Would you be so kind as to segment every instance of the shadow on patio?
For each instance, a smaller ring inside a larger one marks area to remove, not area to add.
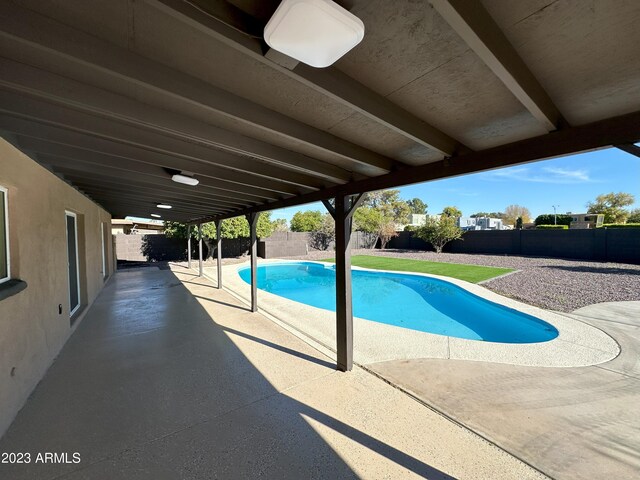
[[[409,476],[449,479],[459,476],[456,472],[480,472],[471,460],[478,453],[488,458],[480,470],[503,468],[505,459],[490,460],[492,450],[431,412],[394,389],[360,370],[347,374],[335,372],[334,363],[258,314],[247,313],[229,294],[211,289],[207,279],[194,279],[192,273],[174,266],[175,271],[148,269],[118,273],[102,292],[85,319],[40,383],[0,443],[0,452],[30,452],[34,461],[38,452],[80,453],[80,464],[0,465],[2,478],[246,478],[262,476],[269,478],[353,478],[391,475],[395,478]],[[525,466],[511,458],[517,470]]]

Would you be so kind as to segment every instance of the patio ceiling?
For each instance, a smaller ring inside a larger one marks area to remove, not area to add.
[[[640,28],[640,3],[634,0],[573,2],[560,0],[532,0],[524,2],[447,0],[415,1],[356,0],[339,2],[364,21],[366,31],[364,41],[329,69],[314,69],[268,49],[261,37],[262,28],[280,2],[256,0],[181,0],[53,1],[26,0],[0,3],[0,130],[4,137],[120,218],[127,215],[149,217],[158,202],[174,205],[162,218],[192,223],[490,169],[613,145],[638,155],[635,144],[640,138]],[[172,173],[192,172],[201,182],[192,188],[171,181]]]

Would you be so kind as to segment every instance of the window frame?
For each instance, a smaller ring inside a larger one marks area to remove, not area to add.
[[[8,189],[0,184],[0,190],[4,195],[4,211],[0,213],[4,219],[5,229],[6,266],[7,270],[7,276],[3,278],[0,278],[0,284],[11,280],[11,263],[10,254],[9,231],[9,217],[8,212],[9,212]]]
[[[66,221],[67,217],[74,217],[75,252],[76,263],[77,289],[78,303],[74,309],[69,311],[69,317],[72,318],[80,309],[82,305],[81,295],[80,276],[79,254],[78,235],[78,216],[74,211],[65,210],[65,224],[67,243],[68,246],[68,230]],[[69,297],[69,307],[71,310],[71,278],[68,279]],[[69,273],[69,269],[67,266],[67,276]],[[68,258],[68,252],[67,254],[67,260]]]
[[[107,277],[107,262],[106,264],[107,258],[106,252],[105,229],[105,222],[100,221],[100,229],[101,245],[102,267],[102,271],[103,279]]]

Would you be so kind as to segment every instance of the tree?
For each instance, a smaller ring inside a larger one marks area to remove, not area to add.
[[[435,249],[436,253],[441,253],[445,245],[451,241],[462,238],[463,232],[456,224],[456,220],[453,216],[442,215],[439,220],[431,218],[427,219],[427,223],[416,231],[415,236],[423,240],[432,244]]]
[[[290,231],[289,226],[289,225],[286,219],[282,218],[273,221],[274,231],[275,232],[286,232]]]
[[[462,212],[457,207],[453,206],[448,206],[443,209],[442,214],[443,216],[448,217],[455,219],[462,217]]]
[[[296,232],[309,232],[318,231],[322,225],[322,212],[315,210],[317,211],[299,211],[294,214],[291,221],[291,231]]]
[[[411,213],[411,209],[408,203],[399,197],[400,191],[392,189],[366,193],[365,198],[363,202],[363,206],[379,209],[385,219],[392,220],[396,223],[402,224],[407,223],[409,214]]]
[[[633,204],[635,200],[634,196],[631,194],[622,192],[616,193],[612,192],[610,193],[597,196],[595,202],[591,202],[587,203],[587,213],[592,214],[604,214],[604,223],[625,223],[630,213],[623,208]]]
[[[427,214],[428,205],[418,198],[414,198],[406,202],[408,205],[412,214]]]
[[[399,197],[399,190],[383,190],[365,194],[363,205],[354,212],[354,223],[355,229],[361,231],[371,234],[371,248],[375,247],[378,238],[380,238],[383,249],[390,239],[397,235],[396,228],[396,224],[400,224],[407,223],[411,209],[408,203]]]
[[[396,229],[395,223],[392,221],[384,221],[380,226],[377,233],[380,239],[381,243],[381,249],[384,249],[390,240],[395,237],[399,235]]]
[[[327,250],[332,242],[335,240],[335,222],[333,218],[330,214],[327,213],[322,216],[322,223],[319,229],[311,233],[310,238],[310,242],[313,247],[319,250]]]
[[[636,208],[638,209],[631,210],[627,219],[627,222],[632,223],[640,223],[640,208]]]
[[[223,239],[230,239],[243,237],[247,238],[250,234],[248,220],[243,216],[222,220],[221,229],[221,235]],[[270,219],[271,212],[262,212],[259,217],[256,229],[258,238],[267,238],[273,233],[274,223]],[[164,221],[164,232],[167,237],[180,238],[187,239],[187,225],[183,223]],[[202,233],[204,239],[216,239],[216,228],[214,222],[202,223]],[[197,238],[197,224],[191,227],[191,234],[192,238]]]
[[[486,217],[491,218],[496,218],[500,219],[504,217],[504,213],[500,212],[478,212],[471,215],[470,214],[470,218],[482,218]]]
[[[521,230],[523,227],[523,219],[521,216],[516,219],[515,227],[517,230]]]
[[[240,217],[236,217],[224,220],[221,225],[221,234],[222,238],[232,239],[239,238],[245,238],[250,236],[250,231],[248,222],[246,217],[242,217],[238,216]],[[211,237],[215,238],[215,233],[213,233]]]
[[[562,225],[570,225],[572,220],[572,216],[565,214],[556,214],[555,217],[553,213],[550,214],[544,214],[540,215],[536,218],[534,222],[536,226],[541,225],[555,225],[553,224]]]
[[[505,224],[510,225],[515,225],[518,217],[522,217],[523,223],[529,223],[531,220],[531,215],[529,209],[523,206],[517,205],[510,205],[505,208],[504,214],[502,218]]]
[[[221,235],[223,239],[248,238],[250,234],[249,224],[245,216],[240,216],[222,220],[221,227]],[[262,212],[259,216],[256,228],[256,233],[259,238],[267,238],[274,232],[274,222],[270,221],[271,212]],[[183,223],[164,221],[164,232],[167,237],[187,239],[187,225]],[[207,248],[208,255],[214,252],[215,248],[212,241],[216,239],[216,227],[214,222],[210,222],[202,224],[202,229],[203,241]],[[191,229],[191,238],[197,238],[198,231],[197,226],[193,225]]]
[[[384,218],[382,212],[375,208],[368,206],[357,208],[353,216],[354,229],[360,231],[370,234],[370,248],[374,248],[379,235],[380,229],[384,222]]]

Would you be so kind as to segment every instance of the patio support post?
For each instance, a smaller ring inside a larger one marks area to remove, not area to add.
[[[190,271],[191,267],[191,225],[187,225],[187,233],[188,243],[187,247],[188,259],[188,268]]]
[[[336,326],[337,348],[337,369],[343,371],[351,371],[353,364],[353,322],[352,299],[351,254],[351,247],[350,243],[352,227],[352,216],[355,210],[363,200],[363,194],[353,195],[340,195],[336,197],[333,205],[327,201],[322,201],[335,221],[336,243]]]
[[[221,250],[222,243],[221,234],[221,224],[222,220],[218,219],[215,223],[216,223],[216,244],[217,266],[217,288],[220,289],[222,288],[222,267],[221,263],[222,259]]]
[[[203,248],[202,243],[203,245],[202,238],[202,224],[198,224],[198,236],[199,242],[198,246],[199,252],[199,276],[202,277],[203,275]]]
[[[245,216],[249,222],[250,230],[250,244],[251,282],[251,311],[256,312],[258,308],[257,303],[257,228],[257,224],[260,213],[251,213]]]

